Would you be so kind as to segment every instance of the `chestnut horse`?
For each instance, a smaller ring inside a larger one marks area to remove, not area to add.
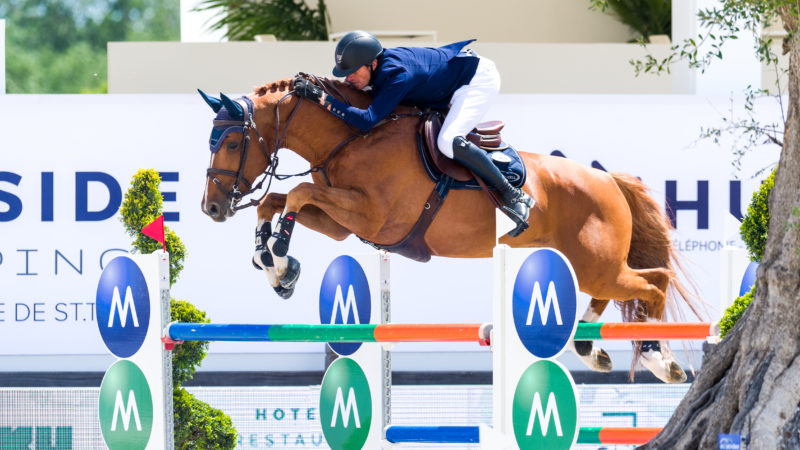
[[[242,197],[256,190],[253,185],[261,174],[274,175],[277,150],[288,149],[310,162],[312,182],[302,182],[286,194],[268,193],[257,202],[258,220],[256,253],[252,263],[265,271],[273,288],[282,296],[289,297],[299,274],[299,263],[287,254],[294,221],[339,241],[353,234],[375,244],[389,246],[402,240],[417,221],[434,184],[424,170],[417,148],[418,110],[400,105],[391,118],[362,135],[315,103],[291,94],[292,80],[284,80],[259,87],[252,95],[233,100],[221,94],[221,100],[200,93],[217,114],[211,138],[212,155],[201,209],[218,223],[233,215]],[[626,321],[663,320],[666,306],[673,296],[682,298],[696,314],[694,301],[672,270],[675,251],[671,244],[669,223],[643,183],[628,174],[603,172],[560,157],[521,152],[528,176],[523,188],[537,201],[529,217],[530,228],[516,237],[504,236],[499,241],[512,247],[551,247],[560,250],[573,264],[580,290],[593,298],[582,320],[596,321],[611,299],[616,300]],[[423,238],[432,255],[460,258],[490,258],[495,241],[495,204],[480,190],[451,190]],[[664,382],[683,382],[687,377],[663,341],[634,342],[635,357]],[[612,365],[607,353],[588,342],[580,342],[572,348],[592,370],[609,371]],[[314,80],[352,105],[365,109],[371,97],[340,82]],[[282,214],[273,236],[270,224],[275,214]]]

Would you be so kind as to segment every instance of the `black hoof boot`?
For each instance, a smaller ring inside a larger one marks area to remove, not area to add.
[[[278,257],[283,257],[287,255],[293,229],[296,219],[296,212],[287,212],[280,220],[276,231],[271,236],[277,240],[273,244],[271,249],[273,254]]]
[[[256,270],[265,270],[266,268],[273,267],[274,263],[272,257],[272,256],[269,252],[265,250],[259,255],[254,255],[252,262],[253,265]],[[260,260],[261,264],[257,263],[257,258]]]
[[[593,349],[593,341],[575,341],[574,344],[576,353],[580,356],[589,356]]]
[[[267,247],[267,240],[272,236],[271,224],[270,222],[266,222],[261,225],[260,229],[256,227],[255,236],[255,249],[257,253],[253,257],[252,262],[254,267],[258,270],[262,270],[274,266],[273,258]]]
[[[279,279],[280,284],[283,288],[293,290],[296,283],[300,275],[301,266],[298,260],[291,256],[288,256],[288,264],[287,269],[283,277]]]
[[[660,343],[659,341],[642,341],[640,349],[641,353],[645,353],[651,351],[661,352],[661,348]]]

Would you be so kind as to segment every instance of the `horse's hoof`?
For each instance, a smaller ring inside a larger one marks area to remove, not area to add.
[[[668,379],[665,381],[668,383],[684,383],[687,379],[687,375],[678,363],[674,361],[669,363]]]
[[[613,368],[613,364],[610,357],[606,351],[602,349],[598,349],[594,354],[594,360],[592,369],[599,372],[605,372],[603,373],[611,372]]]
[[[301,268],[299,261],[294,258],[295,257],[288,256],[288,260],[287,269],[284,275],[279,279],[280,285],[284,288],[293,290],[296,283],[299,277]]]
[[[288,289],[280,285],[273,287],[273,288],[278,295],[282,298],[285,299],[289,299],[292,295],[294,291],[294,287],[292,287]]]

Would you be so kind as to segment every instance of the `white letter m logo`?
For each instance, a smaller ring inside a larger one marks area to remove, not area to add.
[[[346,405],[343,398],[343,394],[341,386],[337,388],[333,414],[330,427],[336,427],[337,418],[339,413],[343,410],[342,415],[344,420],[342,420],[344,428],[348,428],[351,411],[353,412],[356,428],[361,428],[360,420],[353,386],[349,388]]]
[[[129,309],[130,310],[134,327],[139,327],[139,323],[135,305],[133,301],[133,297],[131,288],[129,285],[125,292],[124,302],[120,298],[119,288],[115,287],[113,292],[108,323],[108,328],[113,327],[115,314],[116,310],[119,314],[121,327],[125,328]]]
[[[136,424],[137,431],[142,431],[142,427],[141,424],[134,392],[132,389],[129,392],[127,408],[124,403],[121,390],[117,390],[111,427],[111,431],[116,431],[117,425],[118,415],[122,415],[123,426],[124,430],[128,431],[130,420],[132,413]]]
[[[557,436],[563,436],[562,428],[556,402],[554,393],[551,391],[548,397],[545,413],[543,410],[539,392],[535,392],[532,405],[526,432],[528,436],[532,435],[533,427],[536,417],[540,421],[542,436],[546,436],[551,416],[553,416]]]
[[[346,299],[343,298],[341,285],[338,285],[336,289],[332,313],[331,316],[331,325],[336,323],[337,312],[340,312],[343,324],[347,324],[351,309],[352,308],[354,320],[354,324],[360,324],[357,304],[354,292],[353,286],[349,285]]]
[[[560,327],[563,323],[554,282],[551,280],[548,285],[546,295],[546,299],[543,304],[542,294],[539,282],[535,282],[526,322],[527,326],[531,326],[534,310],[538,306],[540,313],[540,317],[542,326],[546,326],[551,306],[553,306],[556,322]]]

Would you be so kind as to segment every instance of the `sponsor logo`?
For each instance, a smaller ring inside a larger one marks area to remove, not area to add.
[[[145,376],[136,364],[126,360],[120,360],[109,368],[102,380],[99,397],[99,416],[102,435],[110,450],[120,449],[133,450],[144,449],[149,441],[153,422],[153,404],[151,392]]]
[[[572,337],[577,326],[577,282],[569,262],[558,252],[551,249],[540,249],[531,254],[522,264],[518,270],[513,289],[512,310],[516,332],[524,346],[537,358],[549,358],[557,356]]]
[[[544,449],[569,448],[576,442],[578,431],[578,406],[574,384],[564,368],[556,361],[542,360],[531,364],[522,375],[515,391],[512,409],[512,419],[515,438],[520,448],[540,448]]]
[[[343,255],[336,258],[327,268],[321,284],[319,300],[319,306],[320,324],[369,324],[371,319],[371,295],[368,281],[363,269],[355,259],[347,255]],[[351,355],[360,347],[361,343],[330,343],[330,348],[340,355]]]
[[[320,417],[322,428],[327,444],[333,449],[347,449],[362,448],[369,434],[372,416],[372,404],[369,385],[365,374],[358,364],[349,358],[343,357],[334,361],[330,366],[323,379],[320,391]]]
[[[125,256],[113,259],[102,273],[98,285],[96,298],[97,324],[104,342],[110,351],[115,355],[121,358],[126,358],[136,353],[141,346],[147,334],[150,318],[150,301],[147,282],[137,263]]]

